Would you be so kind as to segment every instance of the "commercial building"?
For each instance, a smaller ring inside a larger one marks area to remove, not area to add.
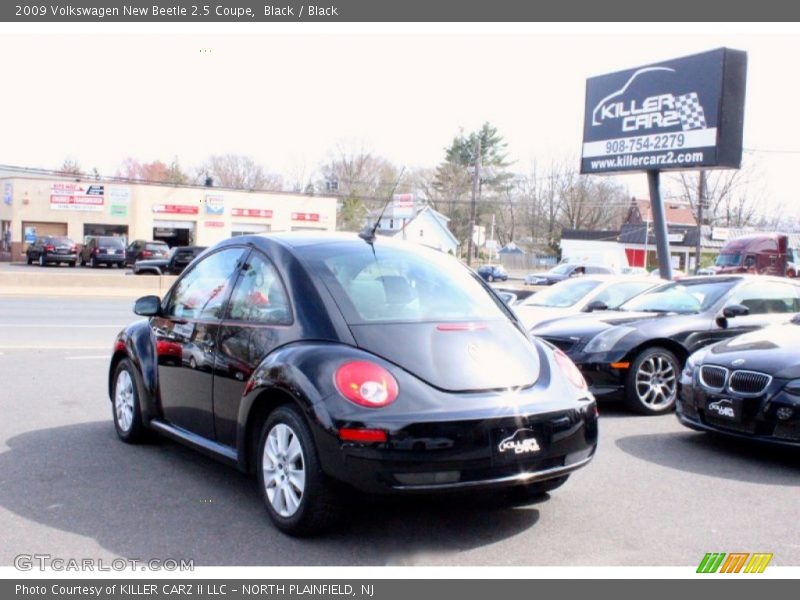
[[[39,235],[66,235],[81,245],[91,236],[109,235],[123,237],[126,241],[137,239],[166,241],[170,246],[197,245],[209,246],[229,237],[254,233],[305,230],[334,231],[336,226],[336,198],[300,194],[237,190],[213,187],[128,183],[124,181],[13,176],[0,178],[3,194],[0,204],[0,239],[7,240],[6,231],[10,231],[11,260],[23,260],[26,247]]]

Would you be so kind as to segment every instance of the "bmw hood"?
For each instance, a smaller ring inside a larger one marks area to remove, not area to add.
[[[350,325],[358,346],[399,366],[438,389],[454,392],[481,391],[532,386],[538,379],[540,370],[539,355],[533,343],[510,321],[486,321],[473,323],[385,323],[378,325]]]
[[[593,336],[612,327],[620,325],[627,325],[657,318],[663,318],[647,312],[599,311],[569,317],[543,321],[531,330],[534,335],[546,337],[582,337]]]
[[[783,324],[769,327],[732,338],[714,345],[709,348],[702,361],[734,369],[754,370],[771,374],[778,377],[795,378],[800,377],[800,324]]]

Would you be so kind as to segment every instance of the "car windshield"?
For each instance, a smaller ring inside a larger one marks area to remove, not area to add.
[[[313,264],[314,270],[323,274],[327,284],[349,323],[416,322],[459,320],[502,320],[510,318],[500,300],[488,292],[476,278],[454,258],[433,251],[399,248],[389,245],[360,243],[308,246],[302,249],[303,258]]]
[[[113,238],[98,238],[98,246],[105,248],[124,248],[124,242],[119,238]]]
[[[532,306],[562,308],[570,307],[574,305],[600,285],[600,281],[583,278],[577,278],[564,281],[531,296],[521,303],[524,306]]]
[[[742,254],[725,254],[720,254],[717,258],[715,264],[716,266],[721,267],[740,266],[742,259]]]
[[[734,285],[734,281],[698,281],[696,282],[678,282],[664,285],[634,298],[620,306],[620,310],[637,312],[672,313],[680,313],[684,314],[695,313],[707,310],[712,306]]]
[[[549,272],[553,274],[561,275],[565,275],[569,273],[572,269],[572,265],[567,264],[563,264],[553,268]]]
[[[51,238],[51,243],[62,245],[74,245],[75,243],[70,238],[63,236],[59,236],[61,237],[57,237]]]

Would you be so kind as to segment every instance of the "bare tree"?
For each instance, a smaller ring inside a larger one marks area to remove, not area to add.
[[[74,176],[80,176],[85,175],[79,164],[77,160],[71,157],[67,157],[64,161],[61,166],[56,172],[61,175]]]
[[[226,187],[251,190],[280,191],[283,187],[283,180],[280,175],[268,172],[262,165],[257,164],[252,157],[234,154],[212,155],[201,169],[210,177],[215,185]]]

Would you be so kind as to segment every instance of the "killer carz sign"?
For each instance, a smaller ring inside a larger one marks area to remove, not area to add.
[[[725,48],[587,79],[581,173],[594,173],[699,168],[740,168],[742,152],[742,137],[747,59],[746,52]]]

